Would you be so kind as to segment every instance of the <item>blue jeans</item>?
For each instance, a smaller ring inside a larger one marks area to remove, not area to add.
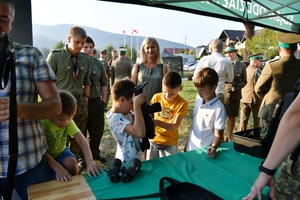
[[[27,190],[28,186],[38,183],[48,181],[50,180],[49,172],[49,168],[47,164],[45,156],[43,156],[43,158],[39,164],[35,167],[26,172],[15,177],[15,180],[14,187],[18,194],[22,200],[27,200],[28,198]],[[6,178],[0,178],[0,190],[2,194],[3,194],[5,186]]]

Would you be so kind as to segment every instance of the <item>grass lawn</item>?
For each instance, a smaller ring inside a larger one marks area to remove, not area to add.
[[[190,128],[193,116],[192,115],[194,107],[197,91],[192,81],[183,80],[183,89],[179,94],[188,101],[189,106],[188,115],[188,116],[183,119],[179,128],[179,141],[178,145],[179,151],[183,151],[183,149],[187,140],[188,136],[189,128]],[[110,132],[107,122],[108,121],[105,121],[104,135],[103,136],[100,147],[101,151],[101,155],[107,158],[107,162],[104,164],[100,164],[98,163],[101,169],[108,168],[111,161],[114,158],[116,150],[116,143],[113,137]],[[237,118],[235,127],[234,132],[238,131],[239,122],[239,118]],[[183,77],[186,77],[192,73],[185,72]],[[253,123],[252,120],[249,120],[249,126],[252,126]],[[111,106],[112,101],[110,100],[108,107],[110,108]],[[106,116],[105,119],[106,120]]]

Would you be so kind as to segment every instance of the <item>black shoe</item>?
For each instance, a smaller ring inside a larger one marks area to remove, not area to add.
[[[98,154],[99,155],[93,155],[93,159],[96,160],[100,161],[101,163],[105,163],[107,161],[106,158],[105,158]]]

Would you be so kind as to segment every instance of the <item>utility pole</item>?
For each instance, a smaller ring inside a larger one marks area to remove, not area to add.
[[[186,51],[186,37],[183,33],[182,35],[183,35],[185,39],[184,46],[184,54]]]

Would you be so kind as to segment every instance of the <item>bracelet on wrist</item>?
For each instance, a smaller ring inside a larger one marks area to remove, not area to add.
[[[261,172],[265,172],[264,173],[270,176],[274,176],[276,172],[277,169],[274,169],[272,170],[265,167],[263,165],[264,162],[263,161],[259,167],[259,171]]]

